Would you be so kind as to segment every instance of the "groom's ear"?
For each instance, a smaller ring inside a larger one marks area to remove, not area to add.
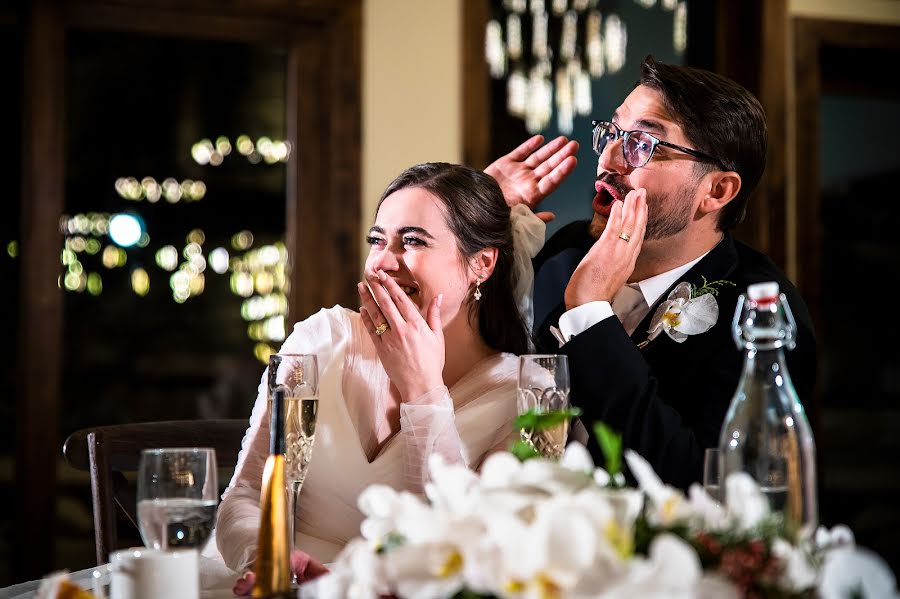
[[[484,280],[488,279],[492,274],[495,267],[498,255],[498,248],[485,248],[475,253],[470,259],[470,267],[476,276]]]

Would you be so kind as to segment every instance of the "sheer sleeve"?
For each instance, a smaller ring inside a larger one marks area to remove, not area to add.
[[[513,267],[516,284],[514,296],[528,331],[532,330],[533,322],[533,308],[532,289],[534,278],[532,259],[538,254],[544,243],[545,238],[546,224],[542,221],[526,206],[521,203],[511,208],[511,222],[513,231],[514,251]]]
[[[232,480],[224,493],[217,513],[216,538],[217,546],[227,566],[238,571],[243,571],[251,565],[255,558],[260,515],[260,501],[262,474],[269,450],[268,406],[266,381],[268,373],[264,371],[258,388],[258,392]],[[348,333],[346,310],[337,306],[330,309],[323,309],[302,322],[298,323],[279,351],[287,353],[312,353],[317,355],[320,374],[324,372],[335,355],[337,346]]]
[[[454,404],[446,386],[441,386],[409,402],[401,403],[400,408],[401,434],[404,440],[405,474],[408,489],[421,494],[428,479],[428,459],[431,454],[438,453],[449,463],[462,463],[468,466],[462,447],[462,442],[455,423]]]

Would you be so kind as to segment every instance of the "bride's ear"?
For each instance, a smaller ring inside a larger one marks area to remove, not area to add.
[[[485,248],[475,253],[469,260],[470,268],[476,276],[480,278],[482,281],[486,280],[491,276],[497,261],[498,252],[498,248]]]

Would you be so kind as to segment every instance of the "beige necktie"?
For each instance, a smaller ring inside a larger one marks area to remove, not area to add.
[[[638,284],[633,283],[624,285],[615,296],[611,305],[613,311],[622,323],[624,328],[629,335],[632,335],[639,324],[647,312],[647,305],[643,295]]]

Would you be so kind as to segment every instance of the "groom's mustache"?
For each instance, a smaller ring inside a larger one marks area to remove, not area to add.
[[[595,179],[598,181],[607,184],[613,187],[621,194],[620,197],[623,198],[633,189],[625,183],[620,175],[610,172],[606,172]]]

